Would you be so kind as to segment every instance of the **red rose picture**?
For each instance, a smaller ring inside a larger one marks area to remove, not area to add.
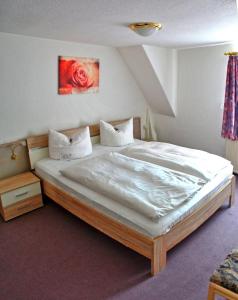
[[[88,92],[98,92],[99,88],[99,60],[92,58],[85,58],[67,57],[59,56],[59,78],[58,93],[62,95],[69,94],[76,94]]]

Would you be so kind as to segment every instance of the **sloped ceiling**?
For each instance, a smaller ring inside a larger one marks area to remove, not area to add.
[[[139,46],[120,48],[118,49],[124,59],[142,91],[153,112],[175,117],[176,111],[176,102],[177,80],[177,54],[175,50],[144,45],[145,46]]]

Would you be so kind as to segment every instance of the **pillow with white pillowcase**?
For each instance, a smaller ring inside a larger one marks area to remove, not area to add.
[[[89,126],[79,129],[78,133],[70,137],[67,136],[62,133],[56,131],[51,129],[49,131],[49,139],[48,143],[49,147],[49,154],[50,158],[60,160],[70,160],[84,157],[92,153],[92,145],[90,135]]]
[[[133,118],[129,119],[129,120],[114,126],[102,120],[100,120],[100,142],[102,145],[109,146],[122,146],[127,145],[134,142],[133,133]]]

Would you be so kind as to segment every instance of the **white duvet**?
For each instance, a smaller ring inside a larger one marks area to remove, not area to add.
[[[100,156],[86,159],[61,171],[62,174],[68,178],[80,183],[88,187],[93,190],[113,199],[151,219],[157,221],[160,216],[163,216],[183,203],[191,198],[205,183],[205,181],[197,177],[185,174],[135,159],[130,158],[115,152],[111,152]]]
[[[127,156],[149,162],[158,165],[162,166],[201,178],[207,181],[211,180],[215,176],[222,170],[226,167],[232,165],[229,161],[221,157],[209,153],[204,151],[192,149],[171,144],[158,142],[145,142],[142,144],[133,146],[123,149],[120,153]]]

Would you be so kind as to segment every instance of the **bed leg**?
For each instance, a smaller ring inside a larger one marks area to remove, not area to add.
[[[235,192],[236,182],[236,178],[237,177],[233,176],[231,182],[231,194],[229,198],[229,207],[230,207],[234,204],[235,200]]]
[[[162,271],[166,264],[166,251],[164,245],[164,240],[162,237],[153,241],[153,246],[151,262],[151,271],[152,277],[161,271]]]

